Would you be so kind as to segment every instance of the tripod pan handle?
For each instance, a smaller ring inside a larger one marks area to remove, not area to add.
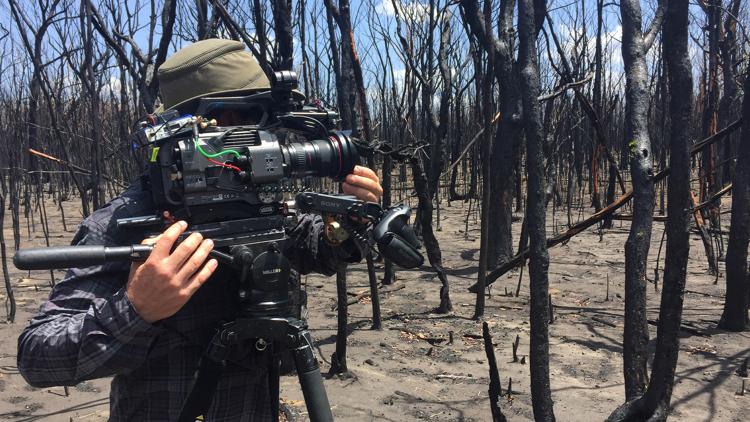
[[[134,261],[146,259],[153,248],[151,245],[137,245],[108,247],[101,245],[83,245],[81,246],[70,246],[24,249],[18,250],[15,254],[13,260],[14,264],[18,269],[25,270],[62,269],[98,265],[112,261]]]

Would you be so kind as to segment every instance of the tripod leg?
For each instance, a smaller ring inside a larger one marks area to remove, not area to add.
[[[299,334],[304,340],[300,346],[293,351],[300,385],[302,390],[309,416],[311,422],[332,422],[333,418],[317,360],[316,359],[312,347],[312,341],[309,332],[306,330]]]
[[[268,364],[268,377],[269,395],[271,414],[272,415],[271,422],[278,422],[279,418],[280,396],[280,376],[279,369],[280,361],[279,359],[280,355],[277,355],[277,348],[275,342],[272,346],[271,355]]]

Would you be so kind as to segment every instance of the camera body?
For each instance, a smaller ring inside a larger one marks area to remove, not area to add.
[[[283,193],[295,190],[291,187],[311,177],[326,177],[341,179],[352,171],[359,159],[356,146],[346,133],[334,129],[339,117],[335,111],[316,106],[303,106],[294,98],[295,90],[286,98],[273,90],[243,97],[217,97],[200,99],[195,115],[183,114],[175,110],[156,116],[149,122],[143,122],[136,136],[139,144],[148,146],[149,172],[144,180],[152,194],[155,205],[161,210],[167,210],[180,218],[190,218],[190,222],[208,222],[274,215],[283,211]],[[233,125],[220,125],[227,120],[234,120]]]

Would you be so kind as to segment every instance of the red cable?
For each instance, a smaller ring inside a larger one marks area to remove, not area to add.
[[[220,166],[231,169],[235,171],[240,172],[241,170],[240,168],[233,165],[220,162],[206,157],[207,161]]]

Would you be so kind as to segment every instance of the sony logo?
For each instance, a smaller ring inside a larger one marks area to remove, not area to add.
[[[321,205],[324,206],[334,208],[338,208],[340,207],[338,203],[336,202],[321,201]]]

